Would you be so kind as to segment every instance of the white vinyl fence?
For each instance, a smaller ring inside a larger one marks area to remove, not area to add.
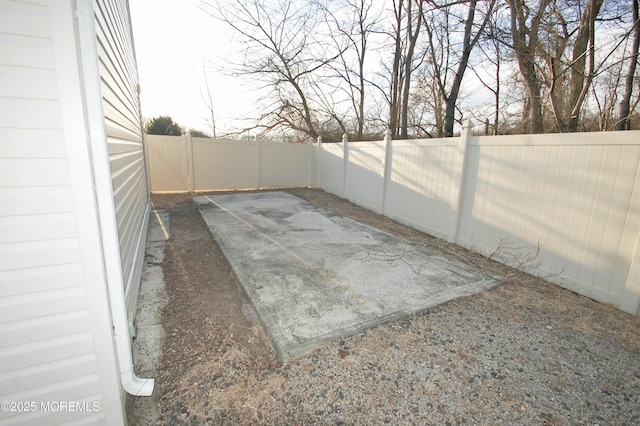
[[[270,143],[251,141],[224,140],[184,136],[145,135],[147,158],[151,192],[173,192],[248,189],[262,189],[288,187],[308,187],[313,185],[312,175],[316,171],[310,166],[312,145],[297,144]]]
[[[459,138],[392,141],[389,136],[380,142],[344,142],[337,144],[266,144],[250,142],[214,142],[208,139],[197,142],[208,146],[198,150],[197,161],[188,160],[189,152],[196,158],[196,143],[190,151],[186,141],[167,159],[154,159],[154,151],[167,153],[166,137],[147,137],[151,191],[238,189],[315,186],[427,233],[482,253],[494,253],[496,260],[521,268],[572,290],[636,315],[640,314],[640,131],[595,133],[501,136],[472,136],[468,125]],[[201,180],[194,178],[202,175],[210,178]],[[182,151],[185,160],[176,159]],[[177,163],[184,164],[184,170],[178,168]]]

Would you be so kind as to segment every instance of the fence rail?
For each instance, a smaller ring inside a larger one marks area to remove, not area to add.
[[[336,144],[289,144],[225,141],[185,137],[146,136],[151,191],[185,191],[315,186],[425,232],[482,253],[498,251],[496,259],[514,266],[536,255],[526,266],[530,272],[569,289],[636,315],[640,315],[640,131],[596,133],[503,136],[474,136],[467,125],[459,138],[392,141],[389,136],[378,142],[344,142]]]

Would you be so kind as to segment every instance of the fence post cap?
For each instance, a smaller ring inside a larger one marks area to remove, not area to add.
[[[342,141],[343,143],[347,143],[348,141],[348,136],[345,132],[342,136]]]

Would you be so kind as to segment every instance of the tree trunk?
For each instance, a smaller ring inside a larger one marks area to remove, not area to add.
[[[402,14],[403,0],[399,0],[397,4],[394,0],[396,24],[395,33],[395,48],[393,60],[390,92],[389,128],[391,132],[391,136],[394,137],[397,135],[398,127],[398,109],[399,91],[401,86],[400,81],[401,78],[400,73],[401,49],[402,44],[401,35]]]
[[[469,60],[472,51],[474,47],[479,39],[479,35],[483,33],[491,14],[487,13],[476,35],[472,40],[472,33],[477,3],[477,0],[471,0],[469,4],[469,8],[465,26],[463,49],[461,60],[456,71],[450,93],[445,99],[446,104],[444,130],[445,137],[449,137],[453,136],[453,130],[455,122],[455,113],[461,85]],[[490,7],[490,11],[493,7],[493,1]]]
[[[417,1],[419,5],[417,13],[418,18],[415,24],[415,31],[412,30],[412,21],[413,17],[412,10],[412,0],[410,0],[408,4],[407,13],[407,31],[409,44],[405,58],[404,82],[401,107],[400,139],[408,139],[408,114],[411,76],[413,64],[413,57],[417,40],[421,26],[422,14],[422,7],[423,3],[421,0]]]
[[[576,132],[578,128],[580,113],[586,96],[594,76],[594,61],[595,21],[603,4],[604,0],[589,0],[581,21],[581,22],[574,46],[570,77],[570,89],[567,106],[568,117],[566,117],[567,126],[565,131],[572,132]],[[587,59],[589,59],[589,68],[586,70]]]
[[[620,107],[619,120],[616,127],[617,130],[630,130],[630,125],[629,116],[631,112],[630,103],[633,90],[634,77],[639,57],[638,56],[640,44],[640,21],[639,17],[640,13],[640,0],[633,0],[633,13],[634,37],[629,67],[626,78],[625,87],[625,92]]]
[[[540,0],[539,8],[536,14],[532,19],[529,28],[527,25],[527,18],[530,12],[525,6],[523,0],[508,0],[511,16],[511,31],[513,39],[513,46],[517,61],[526,86],[529,100],[528,111],[524,111],[528,120],[527,133],[543,133],[544,130],[542,116],[541,87],[541,82],[536,71],[535,61],[539,27],[544,11],[551,0]]]

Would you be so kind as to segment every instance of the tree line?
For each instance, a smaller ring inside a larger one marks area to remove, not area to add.
[[[211,136],[205,132],[197,129],[187,129],[175,122],[172,117],[164,115],[154,117],[148,120],[144,124],[144,130],[146,134],[159,135],[180,136],[189,133],[195,137],[211,138]]]
[[[232,29],[244,46],[235,57],[229,58],[229,69],[238,77],[254,82],[262,93],[251,130],[268,135],[303,141],[321,136],[327,141],[338,141],[345,132],[353,140],[375,139],[389,129],[395,138],[451,137],[459,124],[468,118],[485,124],[485,133],[494,134],[622,130],[640,127],[638,112],[640,78],[637,69],[640,35],[639,0],[250,0],[202,1],[200,8]]]

